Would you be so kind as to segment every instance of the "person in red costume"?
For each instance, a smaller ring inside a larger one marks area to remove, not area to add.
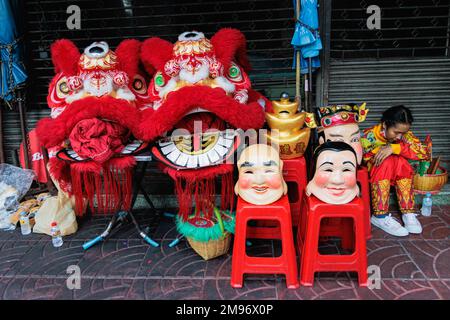
[[[250,67],[246,52],[246,39],[240,31],[235,29],[221,29],[208,40],[202,32],[190,31],[182,33],[175,44],[159,38],[151,38],[144,41],[141,51],[141,59],[147,71],[153,76],[149,90],[154,106],[142,112],[139,138],[145,141],[156,141],[151,153],[159,160],[162,170],[170,175],[175,182],[175,188],[179,204],[179,214],[185,221],[191,214],[192,200],[194,200],[197,214],[201,212],[208,217],[213,214],[212,205],[214,201],[216,178],[221,176],[221,209],[229,209],[233,208],[233,164],[227,163],[238,147],[240,139],[232,129],[258,129],[263,126],[265,119],[265,111],[272,111],[271,102],[252,89],[248,74]]]
[[[416,217],[414,204],[413,178],[414,172],[408,160],[416,160],[427,159],[427,150],[414,135],[410,130],[413,119],[411,112],[408,108],[400,104],[384,111],[380,123],[373,127],[365,130],[361,140],[364,150],[364,160],[367,164],[370,174],[373,214],[371,220],[372,224],[395,236],[405,236],[411,233],[422,233],[422,228]],[[390,187],[395,185],[398,202],[402,215],[404,227],[388,213]]]
[[[136,163],[133,155],[143,149],[146,144],[133,138],[139,121],[139,111],[149,107],[150,101],[145,80],[139,73],[139,54],[141,43],[136,40],[123,40],[114,52],[106,42],[93,42],[81,54],[74,43],[66,39],[61,39],[52,44],[51,51],[56,74],[49,87],[47,101],[51,111],[51,117],[40,120],[36,129],[39,140],[47,149],[57,150],[56,156],[50,158],[49,169],[51,175],[61,187],[62,191],[75,196],[76,210],[77,215],[83,215],[86,201],[88,202],[93,212],[114,212],[118,210],[129,210],[131,201],[132,169]]]

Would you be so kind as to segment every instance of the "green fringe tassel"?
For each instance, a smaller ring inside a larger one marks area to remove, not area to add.
[[[176,219],[176,223],[177,231],[184,236],[191,238],[196,241],[203,242],[207,242],[211,240],[216,240],[222,238],[223,234],[218,223],[215,223],[214,226],[206,228],[200,228],[196,227],[188,222],[184,222],[177,214]],[[230,219],[223,219],[224,225],[224,229],[228,232],[234,234],[235,226],[235,215],[233,212],[225,211],[223,212],[232,218]]]

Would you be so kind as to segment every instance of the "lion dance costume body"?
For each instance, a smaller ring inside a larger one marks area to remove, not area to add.
[[[48,104],[52,110],[50,118],[41,119],[37,127],[38,138],[45,147],[57,149],[56,156],[50,158],[49,169],[52,178],[57,180],[63,191],[75,196],[76,210],[77,215],[82,215],[87,200],[93,212],[113,212],[119,210],[129,210],[132,192],[132,170],[135,164],[133,155],[145,147],[144,143],[134,138],[139,122],[139,110],[148,107],[150,103],[145,80],[138,70],[140,42],[136,40],[125,40],[117,48],[115,52],[111,50],[106,42],[94,42],[81,54],[71,41],[63,39],[55,42],[51,47],[52,58],[56,74],[49,87]]]
[[[221,29],[209,40],[200,32],[193,31],[181,34],[175,44],[159,38],[151,38],[144,41],[141,51],[141,59],[146,69],[153,77],[149,87],[149,93],[154,106],[143,111],[140,126],[139,137],[146,141],[156,141],[151,153],[160,161],[161,168],[174,180],[179,204],[179,216],[184,220],[188,219],[194,199],[197,214],[212,215],[215,191],[215,179],[221,176],[221,209],[231,209],[233,205],[233,165],[225,162],[235,152],[239,144],[238,137],[227,129],[257,129],[263,126],[265,119],[264,111],[272,111],[270,102],[252,89],[247,73],[250,68],[246,53],[246,39],[240,31],[233,29]]]

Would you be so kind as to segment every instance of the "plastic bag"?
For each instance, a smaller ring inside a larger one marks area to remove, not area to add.
[[[35,174],[32,170],[24,169],[7,164],[0,164],[0,229],[14,229],[15,227],[10,223],[9,216],[17,210],[20,200],[23,198],[30,188],[34,178],[35,178]]]

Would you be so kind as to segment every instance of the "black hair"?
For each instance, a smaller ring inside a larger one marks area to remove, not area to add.
[[[391,107],[384,111],[382,115],[381,122],[385,123],[387,129],[393,126],[394,126],[398,123],[402,123],[411,125],[414,120],[411,112],[409,108],[408,108],[403,105],[397,105]]]
[[[336,152],[348,151],[352,152],[355,157],[356,163],[357,161],[357,156],[355,151],[352,146],[344,142],[340,141],[327,141],[315,148],[313,158],[313,169],[312,173],[314,174],[316,167],[317,160],[320,154],[323,152],[328,150]]]

